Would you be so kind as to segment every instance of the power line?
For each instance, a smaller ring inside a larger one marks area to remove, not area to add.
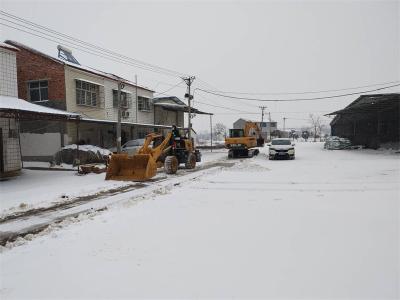
[[[222,97],[233,99],[249,101],[271,102],[284,102],[305,101],[313,101],[325,99],[329,99],[342,97],[361,94],[373,92],[390,88],[400,86],[400,84],[397,84],[389,86],[375,89],[363,91],[344,94],[321,97],[305,98],[282,99],[268,99],[254,98],[240,97],[225,95],[206,90],[199,88],[197,89],[199,90],[206,93],[211,94]]]
[[[137,65],[123,60],[114,58],[89,51],[79,48],[81,47],[71,46],[68,43],[68,47],[99,57],[101,57],[109,60],[139,68],[150,71],[150,72],[154,72],[162,74],[171,76],[176,77],[176,76],[159,72],[152,69],[150,69],[143,67]],[[56,40],[51,39],[44,36],[39,35],[32,32],[29,32],[22,29],[18,28],[2,23],[0,23],[0,25],[1,25],[15,29],[43,39],[59,44],[60,42]]]
[[[236,109],[223,106],[215,105],[207,103],[201,102],[197,100],[196,99],[196,103],[198,103],[209,106],[218,108],[222,108],[227,110],[236,111],[240,113],[253,114],[253,112],[249,112]],[[254,114],[258,114],[260,113],[256,113]]]
[[[175,85],[174,85],[170,88],[165,91],[161,92],[156,92],[157,94],[161,94],[169,96],[171,96],[166,94],[166,93],[182,84],[184,81],[182,80],[179,82]]]
[[[395,83],[399,83],[400,81],[390,81],[392,82],[379,83],[354,87],[337,89],[328,90],[314,91],[292,92],[239,92],[226,91],[216,90],[211,92],[216,92],[224,94],[228,94],[249,95],[286,95],[313,94],[329,92],[335,92],[340,91],[351,90],[369,87],[376,86],[386,85]]]
[[[91,51],[94,51],[111,57],[120,59],[125,61],[129,61],[137,67],[147,70],[172,76],[181,76],[186,74],[179,72],[158,66],[147,63],[109,50],[86,42],[65,34],[56,31],[49,28],[29,21],[19,17],[15,16],[3,11],[0,11],[0,14],[4,16],[18,21],[30,26],[30,27],[12,21],[7,19],[0,18],[5,21],[30,30],[36,32],[43,34],[49,35],[53,38],[61,40],[73,45],[82,47]],[[0,23],[3,25],[26,33],[36,35],[31,32],[24,31],[20,28],[14,27],[8,24]],[[35,29],[36,28],[46,31],[46,33]],[[49,31],[53,35],[48,34]],[[54,42],[59,42],[57,41],[51,40]],[[42,38],[46,38],[41,36],[40,36]],[[83,49],[78,49],[81,51]],[[63,39],[67,38],[68,40]]]

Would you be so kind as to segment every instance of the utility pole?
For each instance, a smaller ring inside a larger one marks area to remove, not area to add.
[[[117,95],[118,111],[117,128],[116,126],[117,136],[117,153],[121,153],[121,89],[125,88],[124,87],[124,84],[120,81],[118,81],[118,91]]]
[[[269,113],[269,124],[268,128],[269,130],[268,129],[269,133],[269,137],[271,141],[271,114],[269,111],[268,115]]]
[[[266,106],[259,106],[259,107],[261,110],[261,123],[260,127],[261,131],[261,135],[263,133],[264,117],[264,110],[268,107]],[[263,136],[262,137],[263,139]]]
[[[285,131],[285,122],[287,118],[285,117],[283,117],[283,131]]]
[[[262,124],[264,120],[264,110],[268,107],[266,106],[260,106],[258,107],[262,110],[261,111],[262,114],[261,119]]]
[[[138,122],[138,91],[137,80],[137,76],[135,73],[135,84],[136,88],[135,86],[136,100],[136,115],[135,120],[137,124]]]
[[[192,119],[191,112],[191,101],[193,98],[192,94],[191,96],[191,91],[190,89],[193,82],[195,78],[194,76],[191,76],[182,78],[184,80],[187,85],[187,92],[184,97],[188,99],[188,131],[189,129],[188,137],[190,141],[191,139],[191,134],[192,128],[191,117]]]

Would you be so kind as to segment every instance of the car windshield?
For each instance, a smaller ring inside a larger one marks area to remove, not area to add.
[[[143,145],[144,141],[144,139],[139,139],[135,140],[132,140],[125,143],[124,147],[131,147]]]
[[[272,143],[270,144],[275,145],[291,145],[291,141],[289,140],[272,140]]]

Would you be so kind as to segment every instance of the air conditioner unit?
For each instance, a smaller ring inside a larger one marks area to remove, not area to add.
[[[122,111],[121,115],[123,119],[124,118],[129,118],[129,111]]]

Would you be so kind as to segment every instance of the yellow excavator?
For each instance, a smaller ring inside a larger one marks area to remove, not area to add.
[[[201,154],[198,149],[194,149],[193,142],[187,138],[175,136],[170,131],[165,137],[157,133],[151,133],[146,136],[143,146],[139,149],[137,153],[130,156],[127,154],[112,154],[108,166],[105,180],[143,181],[147,181],[156,175],[158,167],[164,165],[164,171],[168,174],[174,174],[178,171],[179,164],[184,163],[187,169],[194,169],[197,162],[201,162]]]
[[[228,158],[247,157],[252,157],[259,154],[259,150],[255,147],[263,147],[265,142],[263,137],[262,137],[260,128],[256,122],[246,121],[244,129],[229,129],[229,137],[225,138],[225,147],[229,149]]]

